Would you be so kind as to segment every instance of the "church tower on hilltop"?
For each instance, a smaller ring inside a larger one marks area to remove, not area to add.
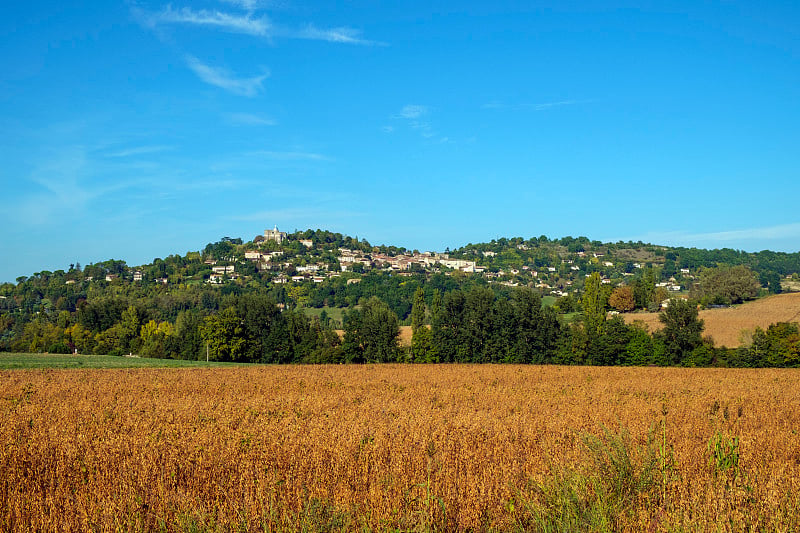
[[[281,244],[287,237],[287,233],[279,231],[276,224],[273,230],[267,229],[264,232],[264,239],[267,241],[272,240],[279,244]]]

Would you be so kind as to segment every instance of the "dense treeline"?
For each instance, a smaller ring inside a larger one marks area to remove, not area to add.
[[[683,299],[672,300],[661,316],[664,328],[652,335],[639,325],[628,325],[618,316],[607,318],[607,291],[600,286],[599,275],[589,280],[581,302],[583,311],[568,325],[553,307],[543,307],[540,295],[529,288],[517,288],[505,297],[480,284],[443,293],[431,287],[431,305],[426,304],[425,289],[418,286],[414,296],[411,346],[401,348],[398,343],[399,319],[390,306],[374,295],[345,313],[343,337],[320,320],[295,309],[280,308],[268,294],[218,294],[211,291],[184,294],[180,299],[164,294],[160,298],[139,300],[123,296],[82,302],[75,312],[39,313],[26,322],[17,322],[12,315],[2,314],[2,349],[23,352],[134,354],[149,357],[267,363],[321,363],[410,362],[511,363],[612,365],[769,366],[798,366],[800,362],[800,335],[797,324],[775,324],[766,331],[757,329],[750,347],[732,350],[715,348],[710,340],[702,337],[703,325],[696,304]]]
[[[0,286],[0,350],[24,352],[87,353],[266,363],[327,362],[454,362],[652,365],[797,366],[800,362],[797,324],[779,324],[755,332],[751,345],[737,350],[719,349],[702,336],[702,322],[697,319],[697,305],[730,305],[781,290],[781,276],[800,271],[800,254],[667,248],[639,243],[604,244],[584,238],[501,239],[452,251],[453,256],[478,256],[494,271],[509,265],[551,271],[550,280],[574,280],[572,292],[545,307],[540,291],[517,279],[491,284],[485,276],[454,271],[412,269],[402,275],[380,269],[325,278],[322,283],[272,283],[276,275],[286,276],[308,264],[323,264],[338,272],[337,248],[392,255],[408,252],[404,248],[380,246],[332,232],[307,230],[282,243],[258,242],[262,250],[280,250],[283,271],[265,271],[244,260],[244,252],[255,244],[227,237],[199,252],[167,256],[135,269],[141,281],[133,281],[133,270],[124,261],[113,260],[51,272],[43,271]],[[691,302],[675,298],[662,314],[664,328],[656,334],[607,314],[609,310],[659,309],[670,295],[659,282],[687,268],[698,269],[689,277]],[[236,283],[205,284],[215,263],[236,264]],[[412,325],[412,346],[400,348],[397,338],[400,324]],[[602,253],[615,258],[614,272],[600,274]],[[341,313],[308,314],[309,308],[342,309]]]

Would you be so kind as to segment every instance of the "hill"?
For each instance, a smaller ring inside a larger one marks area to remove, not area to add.
[[[739,302],[788,290],[800,281],[800,254],[671,248],[641,243],[603,243],[585,238],[504,238],[438,253],[371,244],[363,240],[322,230],[285,233],[275,228],[248,240],[225,237],[200,251],[154,259],[151,264],[131,266],[121,259],[86,265],[72,264],[67,270],[43,271],[0,285],[0,351],[98,354],[135,354],[152,357],[270,363],[368,361],[357,342],[340,345],[334,332],[347,326],[346,317],[374,298],[383,318],[394,314],[399,323],[409,325],[414,304],[423,309],[431,326],[438,325],[437,345],[426,354],[413,356],[429,362],[548,362],[593,364],[679,364],[691,354],[690,364],[709,364],[708,351],[696,350],[699,336],[688,346],[669,345],[669,355],[662,340],[622,326],[599,332],[602,338],[589,338],[573,319],[582,313],[584,298],[622,310],[657,310],[667,298],[689,296],[707,306]],[[800,318],[795,296],[762,300],[736,310],[703,312],[707,330],[719,346],[739,346],[742,331]],[[791,337],[791,350],[778,350],[765,362],[762,350],[742,358],[739,353],[724,353],[716,359],[736,365],[800,366]],[[628,318],[647,321],[656,329],[658,315],[634,314]],[[410,328],[403,327],[399,342],[408,351]],[[379,361],[393,360],[395,349],[374,357]]]
[[[710,335],[717,346],[725,346],[731,348],[740,347],[756,327],[765,329],[771,324],[779,322],[795,322],[800,320],[800,293],[786,293],[763,298],[740,305],[726,308],[701,310],[699,315],[705,324],[704,335]],[[651,332],[659,330],[662,326],[657,313],[628,313],[623,315],[626,322],[642,321],[646,324]]]

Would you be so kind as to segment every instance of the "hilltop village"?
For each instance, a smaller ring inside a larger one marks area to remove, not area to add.
[[[586,238],[503,238],[436,253],[382,245],[324,230],[284,232],[275,227],[247,240],[225,237],[199,251],[153,259],[151,264],[129,267],[124,260],[110,260],[87,265],[71,264],[67,270],[43,271],[0,285],[0,351],[115,354],[194,359],[207,355],[216,360],[247,362],[352,362],[408,360],[434,362],[548,362],[606,364],[707,364],[792,366],[797,349],[786,349],[778,362],[764,360],[764,343],[794,342],[795,326],[772,328],[753,350],[719,352],[701,337],[702,323],[697,318],[698,307],[726,306],[797,288],[800,254],[673,248],[637,242],[604,243]],[[679,335],[674,338],[625,324],[619,314],[662,310],[673,318]],[[413,331],[410,348],[400,350],[396,340],[403,324]]]
[[[663,289],[666,295],[684,290],[695,278],[690,267],[677,265],[668,248],[634,243],[612,246],[593,243],[586,238],[568,239],[567,243],[546,239],[502,239],[485,244],[466,246],[457,250],[441,253],[383,246],[371,246],[366,242],[340,237],[331,239],[327,232],[305,232],[289,234],[275,228],[266,230],[246,244],[230,238],[207,248],[204,263],[211,270],[204,276],[206,283],[219,284],[235,282],[254,268],[272,284],[322,283],[328,279],[345,276],[349,283],[359,283],[362,275],[375,271],[408,277],[420,274],[442,273],[451,276],[477,275],[489,281],[510,287],[530,286],[540,290],[544,295],[565,296],[583,286],[581,279],[599,271],[603,284],[616,286],[635,276],[636,272],[648,267],[659,266],[663,278],[655,282],[656,287]],[[135,271],[134,278],[140,280],[143,271]],[[341,246],[343,240],[349,242],[349,247]]]

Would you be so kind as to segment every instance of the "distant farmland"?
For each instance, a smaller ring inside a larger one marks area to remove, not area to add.
[[[704,335],[710,335],[718,347],[736,348],[742,345],[742,340],[747,339],[758,325],[764,330],[771,324],[779,322],[791,322],[800,321],[800,292],[771,296],[733,307],[720,309],[709,309],[700,311],[700,318],[704,320],[705,326]],[[651,333],[661,328],[659,313],[628,313],[622,315],[627,323],[642,321],[647,325]],[[400,326],[399,345],[406,348],[411,345],[411,326]],[[344,334],[344,330],[339,330],[340,335]]]
[[[757,326],[765,329],[771,324],[779,322],[794,322],[800,320],[800,293],[788,293],[768,297],[734,307],[719,309],[709,309],[700,311],[700,318],[704,320],[705,326],[704,335],[709,335],[714,339],[715,345],[733,348],[741,346],[743,340],[748,338]],[[630,313],[623,315],[626,322],[641,321],[647,325],[651,332],[661,328],[658,313]]]

